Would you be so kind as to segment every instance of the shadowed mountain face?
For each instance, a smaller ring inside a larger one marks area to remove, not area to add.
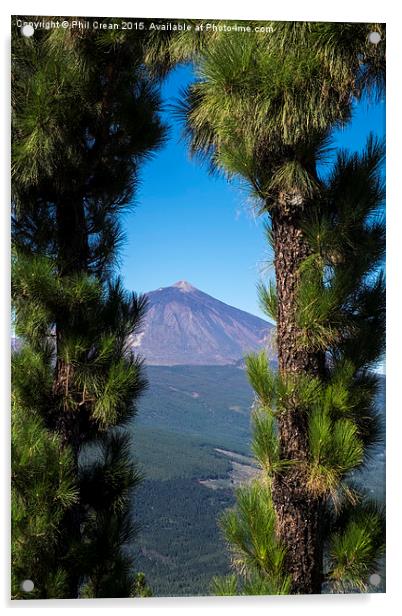
[[[178,364],[197,365],[216,365],[235,364],[248,352],[271,346],[272,325],[262,319],[228,305],[198,290],[185,281],[180,281],[170,287],[162,288],[148,293],[149,305],[142,331],[132,339],[132,344],[145,358],[148,364],[157,365],[174,365]]]

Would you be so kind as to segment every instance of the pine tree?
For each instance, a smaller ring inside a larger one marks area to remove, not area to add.
[[[260,215],[268,215],[274,255],[276,291],[272,299],[277,327],[277,344],[279,373],[284,385],[292,383],[291,390],[297,392],[303,379],[323,381],[328,377],[327,352],[332,341],[326,331],[328,345],[307,346],[305,326],[299,319],[298,304],[300,300],[302,266],[313,254],[305,228],[315,202],[325,189],[316,166],[326,156],[331,130],[351,120],[353,99],[381,94],[384,82],[385,48],[385,30],[381,24],[275,23],[275,36],[261,37],[237,32],[233,35],[217,32],[207,38],[184,32],[150,47],[149,56],[152,60],[167,52],[167,66],[191,58],[196,66],[197,80],[187,88],[180,111],[184,121],[192,152],[207,160],[213,170],[223,171],[227,176],[244,180],[256,198]],[[285,548],[284,568],[291,576],[291,593],[319,593],[322,587],[323,535],[324,516],[322,495],[308,488],[310,410],[296,395],[289,398],[277,421],[280,459],[286,462],[286,469],[275,475],[271,488],[279,549]],[[383,41],[376,46],[369,42],[368,35],[373,29],[380,32]],[[340,430],[339,439],[350,438]]]
[[[35,31],[35,36],[28,40],[14,29],[12,68],[12,173],[13,253],[12,289],[15,331],[23,347],[13,355],[13,595],[21,597],[20,579],[33,579],[36,597],[114,597],[149,593],[142,576],[134,576],[130,545],[136,530],[131,509],[132,490],[141,478],[133,462],[133,451],[127,424],[135,414],[137,399],[146,386],[141,360],[129,350],[129,337],[139,329],[146,305],[144,297],[125,291],[114,268],[122,236],[118,216],[129,206],[135,193],[140,165],[163,142],[164,130],[159,118],[160,100],[157,86],[143,66],[143,40],[131,32],[113,31],[104,32],[68,30]],[[22,481],[28,465],[31,482]]]
[[[308,493],[320,502],[320,584],[328,591],[367,591],[371,574],[378,570],[384,547],[384,514],[381,506],[353,483],[352,472],[364,468],[374,448],[382,440],[382,427],[376,404],[379,382],[374,370],[384,350],[384,282],[381,266],[384,252],[385,236],[381,210],[384,194],[381,172],[384,150],[382,144],[370,137],[362,155],[341,152],[319,198],[312,202],[303,227],[311,253],[301,264],[301,279],[297,295],[296,319],[303,336],[300,343],[303,349],[322,351],[325,355],[325,374],[316,376],[295,374],[290,376],[274,372],[264,351],[247,357],[247,374],[256,396],[253,418],[253,451],[261,470],[255,482],[238,490],[236,509],[223,515],[222,526],[239,576],[215,580],[213,590],[218,594],[236,594],[240,590],[247,594],[279,594],[292,590],[284,553],[291,551],[278,540],[272,491],[275,482],[287,481],[289,469],[302,470]],[[304,410],[307,427],[307,454],[305,458],[285,457],[279,425],[289,406]],[[273,319],[278,314],[276,288],[260,285],[261,308]]]
[[[74,475],[71,451],[61,447],[59,435],[47,431],[40,413],[51,393],[52,376],[50,364],[45,355],[26,346],[14,355],[12,369],[13,378],[12,423],[12,598],[28,598],[63,597],[66,589],[67,572],[64,565],[58,558],[59,526],[68,508],[77,501],[78,492]],[[23,580],[35,580],[35,586],[32,592],[24,592],[22,585]]]

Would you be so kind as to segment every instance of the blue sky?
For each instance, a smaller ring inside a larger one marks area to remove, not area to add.
[[[212,177],[199,161],[190,159],[186,143],[181,139],[182,127],[167,109],[163,114],[171,127],[168,141],[152,160],[145,164],[141,174],[141,185],[135,200],[136,208],[124,217],[123,223],[126,233],[126,241],[121,254],[122,273],[126,288],[140,292],[145,292],[170,285],[179,280],[186,280],[199,289],[227,303],[259,316],[264,316],[258,306],[256,284],[261,277],[272,274],[269,255],[264,237],[263,220],[254,218],[248,192],[220,177]],[[381,102],[370,106],[363,102],[357,105],[351,124],[345,129],[334,134],[334,145],[356,150],[362,149],[370,130],[380,136],[385,134],[385,104]],[[162,94],[165,106],[176,101],[182,89],[194,78],[188,66],[174,70],[163,85]]]

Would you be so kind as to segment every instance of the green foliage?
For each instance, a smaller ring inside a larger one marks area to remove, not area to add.
[[[275,286],[271,280],[270,280],[267,287],[262,283],[259,284],[257,288],[260,306],[264,313],[275,322],[277,319],[277,312],[278,308],[276,291]]]
[[[281,455],[276,424],[281,414],[291,411],[306,412],[308,431],[308,462],[299,461],[306,478],[306,488],[317,498],[324,499],[325,507],[335,506],[335,512],[344,509],[345,499],[349,504],[348,514],[342,513],[345,522],[341,530],[334,521],[324,530],[328,535],[328,550],[331,567],[328,580],[333,589],[367,590],[368,577],[376,568],[383,549],[384,528],[381,513],[368,504],[362,511],[357,492],[350,480],[352,474],[369,460],[373,446],[382,441],[382,427],[374,403],[379,381],[372,369],[381,357],[384,341],[384,278],[381,270],[384,251],[384,224],[378,213],[384,198],[381,169],[384,154],[383,145],[371,136],[362,154],[350,155],[340,152],[328,179],[313,198],[303,223],[303,230],[309,242],[311,253],[300,266],[300,282],[297,295],[296,322],[301,332],[299,349],[309,353],[326,353],[325,372],[319,376],[308,376],[304,374],[278,375],[271,371],[264,354],[249,357],[247,361],[248,377],[257,397],[257,408],[254,419],[255,428],[252,448],[268,478],[285,472],[289,463],[298,464],[297,460],[285,460]],[[260,298],[269,312],[277,311],[277,299],[272,284],[269,289],[260,285]],[[226,590],[241,593],[241,587],[229,586]],[[219,590],[225,592],[224,583]]]
[[[257,408],[264,410],[276,417],[285,410],[292,408],[307,408],[319,400],[321,393],[321,384],[318,378],[302,374],[294,374],[280,375],[278,371],[273,369],[269,363],[266,351],[262,351],[259,353],[249,354],[245,359],[248,379],[256,394],[256,402]]]
[[[337,31],[329,33],[329,24],[298,23],[296,29],[293,23],[275,23],[275,37],[264,38],[238,33],[233,37],[224,32],[204,35],[191,33],[168,37],[152,47],[148,57],[154,60],[165,54],[167,64],[194,58],[199,80],[187,89],[179,113],[186,120],[186,132],[193,152],[208,160],[212,168],[222,170],[229,176],[237,175],[244,178],[254,193],[263,200],[262,209],[272,207],[277,191],[297,189],[304,197],[312,198],[317,192],[320,184],[315,173],[315,162],[326,157],[328,133],[332,127],[350,120],[352,95],[359,97],[372,90],[373,83],[377,82],[378,92],[384,76],[384,44],[374,49],[367,41],[372,24],[352,24],[353,35],[348,29],[351,24],[336,24]],[[347,52],[343,46],[343,39],[339,46],[333,44],[340,32],[345,30],[348,43]],[[384,27],[376,23],[376,27],[385,39]]]
[[[101,436],[93,443],[88,452],[83,451],[80,467],[80,484],[82,491],[82,500],[85,505],[91,507],[95,512],[106,510],[116,513],[124,511],[126,500],[130,495],[131,490],[139,483],[141,477],[132,461],[130,435],[120,429],[119,431],[109,432]]]
[[[248,596],[257,595],[286,595],[290,593],[290,583],[289,579],[284,580],[281,585],[276,582],[273,583],[271,579],[260,576],[255,574],[242,581],[240,588],[238,578],[233,574],[223,577],[216,576],[212,579],[211,588],[211,594],[219,596],[227,596],[244,595]]]
[[[366,500],[362,500],[347,515],[343,512],[333,533],[329,540],[329,558],[327,578],[334,583],[335,587],[343,591],[356,588],[363,592],[367,591],[369,584],[369,575],[379,569],[379,561],[384,552],[385,517],[383,511],[376,503]]]
[[[291,592],[291,583],[290,576],[282,576],[282,578],[277,579],[256,574],[251,576],[244,582],[242,594],[249,595],[289,595]]]
[[[13,358],[14,411],[34,416],[37,447],[32,448],[32,470],[41,463],[47,441],[49,458],[40,472],[33,472],[30,492],[16,485],[16,499],[24,495],[27,512],[31,512],[41,496],[39,521],[49,521],[49,551],[43,550],[40,570],[53,573],[35,575],[35,540],[21,524],[13,524],[13,542],[26,545],[25,568],[31,572],[37,597],[129,596],[148,592],[144,580],[135,577],[128,547],[136,531],[130,511],[132,489],[138,484],[139,475],[131,460],[131,447],[122,427],[136,414],[136,402],[146,384],[141,361],[129,349],[129,337],[137,331],[145,311],[145,298],[126,292],[114,271],[121,241],[120,214],[129,207],[135,193],[141,163],[162,144],[166,133],[159,116],[160,103],[158,86],[144,66],[144,39],[131,33],[83,32],[44,30],[28,41],[14,26],[12,41],[12,211],[13,255],[12,291],[15,328],[21,349]],[[27,457],[27,443],[21,437],[15,440],[14,466]],[[62,482],[58,489],[56,479],[71,473],[75,491],[74,501]],[[23,573],[13,562],[15,580]],[[87,456],[90,447],[97,455]],[[59,556],[55,567],[53,552]]]
[[[272,415],[268,413],[255,411],[253,417],[253,433],[252,450],[261,467],[268,476],[271,476],[283,467],[284,461],[280,459],[280,453],[279,442],[276,430],[275,421]]]
[[[127,361],[124,358],[110,367],[105,379],[101,386],[94,388],[94,396],[96,399],[94,406],[93,416],[103,428],[115,425],[117,423],[121,409],[127,407],[133,398],[133,392],[138,391],[141,387],[142,379],[140,375],[141,364],[137,361]],[[90,389],[88,394],[92,395]]]
[[[12,487],[11,498],[12,532],[11,557],[12,565],[12,597],[16,599],[30,598],[63,597],[66,591],[66,565],[59,559],[58,544],[60,537],[59,525],[66,511],[78,499],[78,490],[73,468],[71,450],[61,449],[58,437],[45,429],[43,422],[35,411],[35,407],[40,401],[34,398],[29,406],[24,405],[24,396],[18,395],[18,381],[25,388],[20,366],[13,371],[15,382],[15,394],[12,407]],[[35,586],[32,592],[24,592],[21,586],[22,580],[34,580]]]
[[[339,152],[331,174],[322,188],[322,195],[312,206],[304,224],[304,229],[313,253],[302,265],[302,280],[298,294],[298,323],[303,331],[302,342],[305,348],[312,350],[329,350],[333,348],[345,352],[357,369],[377,360],[383,349],[385,295],[383,275],[381,271],[385,247],[385,233],[383,221],[379,211],[383,204],[384,190],[381,168],[384,160],[384,144],[370,135],[365,150],[360,154],[348,154],[343,151]],[[379,333],[375,337],[368,335],[371,327]]]
[[[347,419],[340,419],[333,421],[328,413],[317,408],[311,414],[309,421],[309,445],[311,460],[308,472],[308,486],[311,491],[318,494],[324,494],[329,493],[335,500],[337,496],[337,491],[344,476],[363,462],[364,452],[363,444],[359,438],[356,426],[353,422]]]
[[[219,596],[235,596],[239,594],[238,583],[238,579],[235,574],[231,574],[226,576],[216,576],[212,578],[211,587],[211,594]]]
[[[30,412],[35,412],[39,414],[42,408],[46,408],[51,404],[52,386],[52,372],[51,367],[52,351],[45,342],[43,350],[34,350],[28,347],[24,347],[17,352],[12,354],[12,397],[18,407],[24,407]],[[42,386],[38,389],[38,383]]]
[[[251,390],[247,383],[244,371],[235,367],[211,366],[148,366],[149,389],[140,401],[138,414],[133,424],[133,452],[147,478],[134,494],[134,510],[140,529],[135,545],[137,549],[135,561],[137,568],[145,572],[146,578],[152,582],[153,596],[192,596],[209,594],[211,576],[225,576],[230,573],[227,551],[215,520],[224,509],[235,504],[232,488],[238,481],[236,469],[232,469],[231,460],[227,455],[214,451],[216,447],[249,455]],[[381,446],[375,448],[373,460],[353,477],[354,484],[364,488],[381,501],[384,497],[384,460]],[[376,404],[382,415],[384,411],[383,387],[384,377],[381,377]],[[228,408],[237,401],[244,408],[245,414]],[[190,395],[193,391],[200,393],[196,399]],[[246,460],[232,456],[234,461],[242,462]],[[239,579],[238,593],[243,589]],[[253,461],[247,457],[248,465]]]
[[[380,517],[374,515],[354,519],[353,506],[358,516],[358,497],[350,477],[369,460],[373,446],[380,442],[383,430],[374,405],[378,379],[372,370],[381,358],[384,344],[385,285],[382,270],[385,242],[383,222],[380,213],[383,204],[384,190],[381,172],[384,156],[383,144],[371,135],[362,154],[339,152],[331,174],[313,190],[307,188],[307,179],[297,175],[295,165],[286,163],[272,181],[288,193],[296,185],[308,205],[302,218],[301,227],[311,253],[301,262],[295,308],[295,326],[300,332],[296,347],[299,352],[322,358],[321,370],[312,376],[297,370],[279,374],[270,369],[265,353],[250,355],[246,360],[247,375],[256,395],[252,449],[263,470],[263,489],[269,489],[277,473],[285,476],[296,465],[305,479],[305,485],[312,497],[322,500],[324,512],[332,506],[339,511],[345,500],[350,503],[349,520],[342,531],[336,534],[331,524],[322,531],[332,537],[330,547],[333,568],[328,578],[332,588],[367,589],[367,576],[373,570],[381,552],[383,529]],[[306,419],[307,439],[306,460],[286,459],[281,452],[278,425],[286,413],[303,413]],[[235,554],[241,545],[249,560],[238,557],[237,565],[242,562],[243,571],[258,567],[258,549],[246,551],[246,529],[253,532],[255,520],[244,516],[244,496],[237,497],[237,513],[228,514],[225,533]],[[261,284],[259,288],[260,302],[271,317],[278,313],[278,300],[273,283],[268,287]],[[215,592],[231,594],[244,591],[239,579],[215,580]],[[256,535],[260,548],[264,547],[263,539]],[[246,519],[240,532],[239,519]],[[232,170],[228,161],[222,159],[228,170]],[[324,525],[325,512],[319,523]]]
[[[147,585],[144,573],[140,572],[135,575],[134,582],[134,586],[132,596],[137,597],[152,597],[152,592],[149,586]]]
[[[278,376],[270,367],[266,352],[262,351],[258,353],[249,354],[245,359],[247,375],[250,383],[257,396],[259,405],[270,410],[272,413],[276,412],[276,406],[278,383]]]
[[[227,511],[222,517],[221,524],[225,536],[232,556],[232,563],[237,572],[247,580],[252,581],[256,575],[263,580],[267,580],[266,584],[262,583],[261,587],[265,595],[269,587],[272,592],[268,594],[278,594],[279,590],[288,587],[288,577],[283,570],[283,566],[285,553],[276,536],[275,525],[275,512],[271,498],[270,492],[260,481],[255,481],[249,485],[239,488],[236,492],[236,509]]]
[[[365,150],[359,155],[339,152],[332,172],[322,189],[322,197],[313,204],[305,222],[304,229],[313,252],[304,262],[301,269],[301,282],[298,294],[298,323],[303,332],[302,343],[304,349],[325,351],[331,359],[329,363],[329,377],[321,388],[319,405],[315,405],[309,419],[309,436],[311,459],[309,482],[312,488],[326,490],[337,499],[337,487],[348,472],[362,464],[370,456],[370,448],[381,440],[381,427],[373,403],[378,380],[369,370],[380,358],[383,350],[385,297],[384,281],[381,269],[385,246],[383,222],[378,214],[385,198],[381,169],[384,157],[384,145],[370,135]]]

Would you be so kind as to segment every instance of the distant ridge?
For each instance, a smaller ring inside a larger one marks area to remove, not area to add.
[[[147,293],[149,304],[147,313],[141,332],[132,338],[132,346],[142,354],[149,365],[219,365],[234,364],[241,365],[241,361],[245,353],[266,347],[271,348],[271,336],[274,326],[262,319],[224,303],[199,290],[183,279],[171,286],[158,289]]]

